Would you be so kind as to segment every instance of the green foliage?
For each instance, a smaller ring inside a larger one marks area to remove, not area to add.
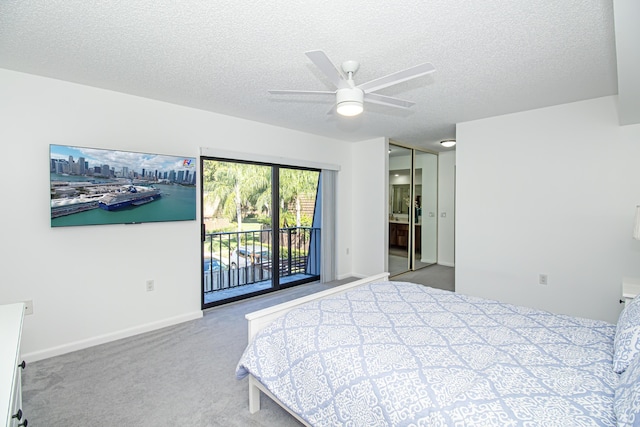
[[[250,218],[255,218],[255,222],[270,225],[271,205],[271,167],[237,162],[208,160],[203,163],[203,184],[204,202],[213,212],[214,217],[225,218],[237,224],[237,230],[243,230],[242,224]],[[302,214],[301,209],[301,201],[302,197],[311,198],[316,194],[319,177],[319,172],[315,171],[281,168],[279,177],[280,185],[279,189],[281,213],[281,227],[285,224],[290,227],[297,226],[310,226],[313,220]]]
[[[280,227],[291,227],[295,226],[295,213],[287,211],[283,212],[281,212],[280,217]]]
[[[240,230],[244,218],[247,214],[257,210],[256,205],[261,199],[260,195],[266,192],[270,192],[270,167],[235,162],[221,161],[205,161],[203,169],[205,202],[214,207],[214,215],[226,218],[230,221],[236,221]]]
[[[296,221],[296,213],[291,211],[284,211],[286,212],[281,212],[280,217],[280,228],[289,228],[297,226]],[[312,218],[307,215],[301,215],[300,226],[304,227],[308,227],[312,226]]]
[[[301,226],[306,227],[311,227],[313,224],[313,218],[307,215],[302,215],[301,218]]]
[[[259,215],[257,219],[258,222],[270,228],[271,226],[271,216],[263,215]]]

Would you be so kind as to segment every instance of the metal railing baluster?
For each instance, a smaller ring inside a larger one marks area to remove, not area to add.
[[[271,258],[270,246],[263,241],[273,230],[267,229],[242,232],[238,231],[210,233],[205,235],[206,255],[211,260],[208,264],[208,269],[204,272],[205,278],[204,290],[205,294],[258,283],[271,279],[274,263],[278,261],[281,278],[301,274],[309,276],[314,276],[313,272],[308,271],[308,266],[313,265],[317,271],[319,267],[319,241],[320,229],[309,227],[290,227],[285,229],[280,229],[278,241],[281,247],[279,259]],[[238,248],[246,248],[252,252],[239,255]],[[220,265],[214,269],[214,260],[218,261]],[[313,252],[313,263],[309,258]],[[314,251],[310,246],[313,241]]]

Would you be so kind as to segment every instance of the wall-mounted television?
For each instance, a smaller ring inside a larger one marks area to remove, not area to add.
[[[112,224],[131,224],[167,221],[187,221],[196,219],[196,158],[126,151],[50,144],[50,171],[51,227]]]

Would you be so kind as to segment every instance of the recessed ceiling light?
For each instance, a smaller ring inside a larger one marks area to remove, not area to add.
[[[454,139],[450,139],[448,140],[444,140],[439,143],[444,147],[448,147],[446,148],[452,147],[456,145],[456,140]]]

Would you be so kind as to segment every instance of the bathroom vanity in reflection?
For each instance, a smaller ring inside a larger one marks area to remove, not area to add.
[[[401,221],[389,220],[389,246],[399,247],[403,249],[408,249],[409,241],[409,223],[405,221]],[[415,250],[420,252],[421,248],[421,224],[415,224],[415,237],[416,241]]]

